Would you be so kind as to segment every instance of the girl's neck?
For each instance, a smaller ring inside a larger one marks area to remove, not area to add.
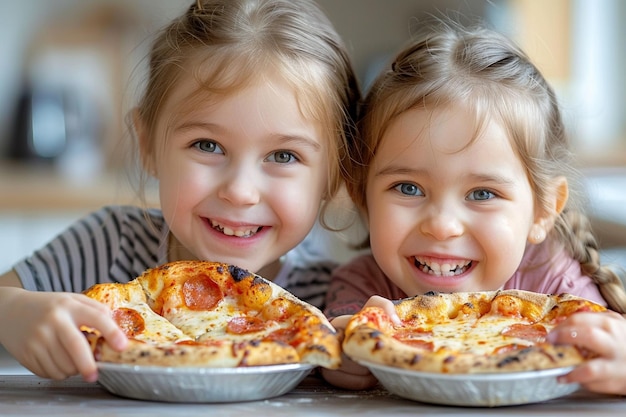
[[[168,261],[171,262],[182,260],[197,260],[197,258],[180,243],[173,234],[170,233],[168,239]],[[273,262],[263,267],[258,271],[256,273],[264,278],[268,280],[273,281],[279,273],[282,266],[282,260],[278,259]]]
[[[183,260],[197,260],[197,258],[180,243],[172,233],[170,233],[168,239],[168,261],[171,262]]]
[[[281,260],[277,258],[277,260],[265,266],[258,271],[257,274],[266,279],[270,281],[274,281],[281,270],[282,264]]]

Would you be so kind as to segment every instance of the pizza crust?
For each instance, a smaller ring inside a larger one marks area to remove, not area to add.
[[[229,341],[213,344],[191,344],[177,343],[157,344],[131,339],[126,349],[120,353],[113,349],[100,337],[88,334],[86,338],[91,339],[92,350],[96,361],[123,364],[147,366],[190,367],[203,366],[221,368],[296,363],[300,362],[300,356],[295,349],[289,346],[268,342],[261,342],[257,343],[251,341],[238,343]]]
[[[431,293],[397,301],[395,307],[404,326],[396,327],[382,309],[375,307],[367,307],[352,317],[346,329],[343,344],[344,351],[351,359],[424,372],[453,373],[485,373],[527,371],[564,367],[578,364],[588,359],[588,353],[573,346],[553,345],[545,342],[545,337],[536,336],[536,340],[530,340],[535,326],[547,333],[561,320],[577,311],[603,311],[605,308],[589,301],[567,294],[557,295],[547,295],[518,290],[445,294]],[[519,324],[523,326],[524,338],[516,337],[514,327]]]

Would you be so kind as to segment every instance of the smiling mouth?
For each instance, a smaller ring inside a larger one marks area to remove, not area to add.
[[[210,219],[210,223],[213,229],[218,231],[227,236],[234,236],[244,238],[249,238],[253,236],[259,232],[263,227],[259,226],[246,229],[233,229],[229,227],[222,225],[215,221],[211,220]]]
[[[434,262],[428,262],[424,259],[415,256],[414,261],[414,265],[423,272],[431,275],[442,276],[453,276],[460,275],[467,271],[471,267],[472,263],[471,259],[454,263],[445,263],[441,264]]]

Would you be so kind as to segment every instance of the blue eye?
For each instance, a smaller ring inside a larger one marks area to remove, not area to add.
[[[472,191],[468,196],[469,201],[470,200],[479,201],[484,201],[492,199],[496,197],[494,193],[488,190],[482,189]]]
[[[423,195],[423,193],[421,189],[416,185],[411,183],[402,183],[397,185],[393,188],[395,189],[404,195],[413,196],[418,196]]]
[[[222,154],[224,153],[220,146],[214,141],[210,140],[206,140],[202,139],[204,140],[199,140],[194,143],[193,146],[200,150],[200,151],[210,153]]]
[[[287,164],[291,162],[296,161],[298,160],[294,154],[288,151],[277,151],[273,153],[268,157],[268,161],[275,162],[281,164]]]

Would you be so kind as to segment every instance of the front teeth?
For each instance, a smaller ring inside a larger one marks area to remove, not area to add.
[[[257,233],[262,227],[257,227],[252,229],[244,230],[234,230],[228,227],[220,225],[220,224],[212,220],[211,219],[211,224],[213,228],[219,231],[228,236],[245,237],[250,237]]]
[[[416,267],[424,272],[432,275],[445,276],[452,276],[459,275],[463,273],[468,269],[471,264],[472,260],[467,260],[453,264],[449,264],[447,263],[441,264],[434,262],[428,262],[422,258],[416,257],[415,262]]]

